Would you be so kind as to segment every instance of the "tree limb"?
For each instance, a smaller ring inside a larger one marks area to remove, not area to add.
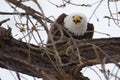
[[[55,60],[54,55],[54,51],[50,50],[52,49],[47,49],[46,47],[42,47],[36,46],[32,44],[27,44],[29,43],[22,42],[11,37],[12,38],[5,40],[7,39],[0,39],[0,67],[1,67],[19,72],[37,77],[43,77],[43,76],[45,73],[50,75],[51,74],[57,75],[56,74],[57,70],[56,70],[54,65],[53,65],[51,61],[52,59],[53,61]],[[58,47],[59,54],[63,62],[63,65],[61,65],[65,71],[66,72],[68,73],[69,71],[73,70],[73,73],[74,71],[76,75],[76,70],[80,70],[84,67],[97,64],[100,64],[103,59],[106,58],[107,58],[106,63],[116,63],[120,61],[120,38],[103,38],[105,39],[100,39],[86,40],[76,41],[78,45],[79,49],[81,53],[80,54],[83,59],[83,64],[79,64],[79,62],[77,57],[75,54],[74,44],[73,46],[72,43],[68,44],[69,43],[62,45],[64,46]],[[65,53],[68,48],[71,44],[72,45],[72,49],[74,49],[74,52],[68,51],[71,54],[67,54]],[[93,62],[92,59],[95,59],[96,55],[98,53],[100,61]],[[95,48],[98,52],[96,53],[95,52]],[[51,53],[50,55],[48,52],[48,51]],[[30,51],[30,52],[28,51],[29,49]],[[30,56],[29,56],[28,55],[30,54]],[[29,58],[29,57],[30,57],[30,61]],[[92,47],[96,47],[94,48]],[[51,60],[50,59],[51,57]]]
[[[60,43],[55,43],[56,48],[54,49],[51,47],[47,48],[47,47],[34,46],[36,45],[26,43],[15,39],[11,36],[11,30],[10,28],[7,30],[3,28],[0,27],[0,67],[19,72],[33,76],[37,77],[42,78],[45,80],[90,80],[86,77],[84,76],[79,72],[83,69],[82,68],[93,65],[107,63],[113,63],[117,65],[120,69],[120,65],[117,63],[120,62],[120,38],[110,38],[86,40],[77,40],[65,39],[59,42]],[[47,27],[44,22],[53,23],[53,21],[46,17],[44,15],[28,6],[24,5],[21,1],[15,0],[5,0],[7,1],[11,4],[15,6],[24,10],[25,11],[24,15],[28,15],[31,16],[38,22],[43,26],[47,33],[48,32],[49,32]],[[57,51],[58,55],[56,56],[60,57],[60,61],[62,62],[58,65],[56,61],[55,51]],[[6,14],[13,14],[15,15],[17,13],[3,13]],[[6,20],[2,22],[2,23],[7,21]],[[80,55],[78,58],[78,54],[80,54]],[[76,43],[76,45],[73,44]],[[81,59],[79,59],[80,56]],[[83,62],[81,63],[78,62]]]

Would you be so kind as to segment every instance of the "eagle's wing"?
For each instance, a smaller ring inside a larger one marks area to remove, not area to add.
[[[68,14],[63,13],[57,18],[56,22],[61,25],[62,23],[63,25],[64,19],[67,15]]]
[[[60,39],[61,35],[60,29],[58,25],[63,26],[64,22],[64,19],[67,15],[64,13],[62,14],[56,19],[55,23],[51,24],[51,26],[50,31],[53,36],[54,41],[56,41]],[[51,43],[51,40],[48,36],[48,40],[47,43]]]
[[[50,29],[51,34],[55,34],[58,28],[57,24],[63,26],[64,23],[64,19],[67,15],[64,13],[63,13],[56,19],[55,23],[53,23]]]
[[[87,31],[84,35],[84,39],[92,39],[93,38],[94,30],[94,25],[92,23],[88,23],[87,27]]]

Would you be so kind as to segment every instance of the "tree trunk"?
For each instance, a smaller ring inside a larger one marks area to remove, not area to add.
[[[41,47],[26,43],[15,39],[8,35],[9,38],[5,39],[7,38],[1,37],[0,40],[0,67],[19,72],[33,76],[37,77],[42,78],[45,80],[89,80],[87,77],[83,76],[81,72],[79,71],[83,68],[87,66],[89,66],[97,64],[101,64],[103,61],[103,59],[107,59],[105,63],[114,63],[118,66],[120,67],[120,65],[116,63],[120,61],[120,38],[114,38],[102,39],[84,40],[79,41],[77,40],[74,42],[78,45],[74,45],[74,43],[70,40],[62,41],[63,46],[62,44],[60,47],[57,47],[57,50],[59,54],[59,56],[61,60],[61,64],[59,64],[56,60],[55,51],[51,48]],[[78,52],[77,48],[79,49],[79,53],[80,57],[78,56]],[[2,36],[4,36],[3,34]],[[81,62],[83,63],[80,63]]]

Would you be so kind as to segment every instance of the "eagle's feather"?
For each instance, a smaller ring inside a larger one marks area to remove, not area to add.
[[[94,28],[93,24],[87,22],[87,20],[86,16],[80,13],[75,13],[68,15],[64,13],[60,15],[56,20],[56,21],[52,26],[50,30],[50,31],[53,36],[53,40],[56,41],[57,41],[66,37],[70,38],[71,36],[75,39],[81,40],[82,39],[92,39],[94,32]],[[73,17],[77,15],[78,16],[80,16],[80,21],[77,22],[79,23],[74,23],[73,21]],[[51,43],[51,40],[48,36],[48,40],[47,43]]]

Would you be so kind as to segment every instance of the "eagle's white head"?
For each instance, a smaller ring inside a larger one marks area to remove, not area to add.
[[[87,27],[87,19],[85,15],[80,13],[73,13],[67,16],[66,17],[64,20],[64,27],[68,29],[69,31],[73,33],[77,36],[84,35],[85,31],[86,33]]]

